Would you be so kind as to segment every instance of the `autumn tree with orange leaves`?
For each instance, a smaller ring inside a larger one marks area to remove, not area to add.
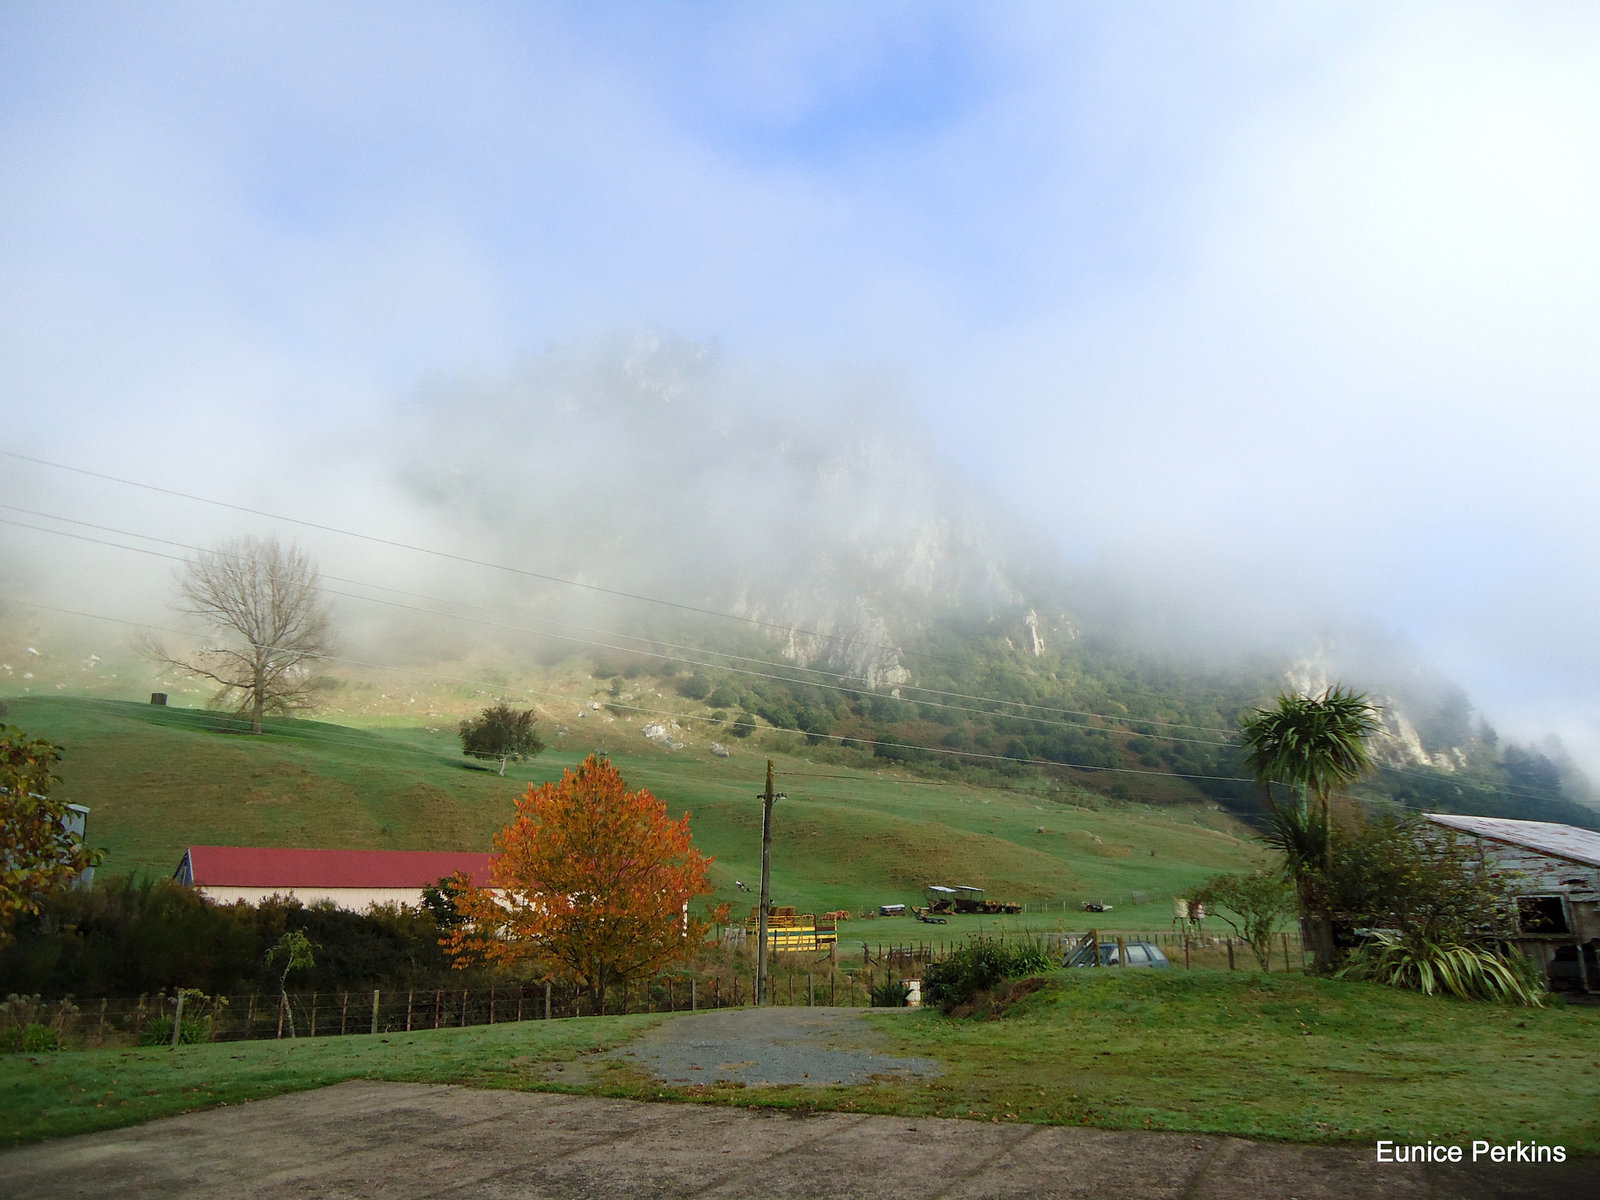
[[[631,791],[610,761],[592,755],[557,782],[531,787],[518,799],[516,816],[496,837],[488,889],[474,888],[462,876],[454,907],[464,920],[441,940],[458,967],[538,961],[556,975],[573,980],[592,996],[595,1011],[604,1013],[606,989],[639,975],[660,971],[691,957],[710,925],[689,913],[689,903],[713,890],[707,877],[710,860],[692,846],[687,815],[673,822],[664,803],[646,789]]]

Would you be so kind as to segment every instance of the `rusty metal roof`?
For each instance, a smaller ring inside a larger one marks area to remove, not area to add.
[[[1593,866],[1600,867],[1600,833],[1564,824],[1556,823],[1435,813],[1424,814],[1430,821],[1465,832]]]

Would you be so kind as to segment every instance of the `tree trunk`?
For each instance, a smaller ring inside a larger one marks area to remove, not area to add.
[[[265,683],[262,670],[258,666],[254,673],[254,685],[251,698],[252,704],[251,733],[258,735],[263,732],[264,698]]]
[[[1336,967],[1336,951],[1333,921],[1327,914],[1313,913],[1306,916],[1302,921],[1302,936],[1313,952],[1313,971],[1319,975],[1330,975]]]

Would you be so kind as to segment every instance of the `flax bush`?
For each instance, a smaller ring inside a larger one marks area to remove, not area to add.
[[[1458,943],[1442,945],[1430,942],[1404,939],[1387,932],[1380,932],[1374,941],[1352,952],[1337,977],[1358,980],[1369,980],[1430,995],[1443,991],[1460,999],[1542,1007],[1543,981],[1533,964],[1520,956],[1502,954],[1484,947]]]

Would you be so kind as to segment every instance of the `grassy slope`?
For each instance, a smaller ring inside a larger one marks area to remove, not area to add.
[[[941,1077],[826,1088],[667,1088],[619,1064],[555,1076],[548,1065],[620,1043],[662,1017],[593,1018],[393,1035],[0,1057],[0,1088],[13,1102],[0,1107],[0,1144],[87,1131],[359,1077],[888,1113],[1223,1133],[1311,1142],[1526,1140],[1530,1137],[1583,1154],[1600,1153],[1600,1012],[1590,1008],[1506,1009],[1296,976],[1194,971],[1061,973],[998,1020],[952,1020],[928,1011],[875,1017],[905,1053],[932,1056],[944,1065]]]
[[[214,713],[119,701],[42,697],[13,701],[10,721],[67,747],[61,770],[65,795],[91,808],[91,842],[108,850],[105,871],[170,873],[188,844],[246,844],[411,849],[487,849],[526,783],[554,778],[592,748],[565,739],[532,763],[509,767],[506,779],[463,759],[452,733],[418,728],[359,729],[311,721],[273,722],[263,738],[241,736]],[[1035,903],[1096,899],[1117,901],[1118,928],[1165,927],[1170,898],[1209,873],[1250,867],[1262,854],[1233,821],[1198,805],[1161,809],[1135,805],[1100,811],[1051,803],[1040,795],[918,782],[889,773],[858,772],[778,755],[779,785],[790,797],[778,805],[774,844],[774,897],[805,909],[864,909],[891,901],[914,902],[927,882],[973,883],[1003,896]],[[605,740],[630,783],[656,791],[674,812],[689,810],[698,845],[717,858],[718,895],[742,911],[751,901],[732,882],[759,878],[759,791],[765,755],[739,746],[728,760],[693,750],[672,754],[613,726]],[[865,936],[893,938],[927,928],[884,922],[856,928]],[[1147,890],[1151,902],[1141,911],[1125,907],[1131,889]]]

